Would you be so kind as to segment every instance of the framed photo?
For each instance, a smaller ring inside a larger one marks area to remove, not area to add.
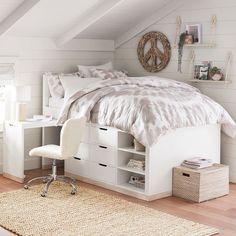
[[[204,65],[200,67],[200,72],[199,77],[200,75],[199,79],[202,80],[208,80],[208,78],[209,66],[208,65]]]
[[[193,42],[196,43],[200,43],[202,42],[201,35],[202,37],[201,32],[201,24],[187,24],[186,26],[186,30],[188,34],[193,35]]]
[[[202,64],[198,65],[194,65],[194,79],[195,79],[199,80],[200,78],[200,68],[204,65]]]
[[[202,80],[206,80],[208,79],[209,71],[209,70],[211,67],[212,62],[210,61],[205,61],[200,64],[194,65],[194,79]]]

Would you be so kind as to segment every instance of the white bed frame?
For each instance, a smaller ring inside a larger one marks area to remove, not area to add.
[[[133,137],[129,134],[115,128],[109,127],[104,127],[97,124],[87,123],[86,133],[80,146],[79,151],[75,157],[65,161],[65,173],[83,181],[104,187],[116,191],[148,201],[173,195],[172,194],[172,171],[173,167],[180,165],[182,160],[198,156],[206,158],[211,158],[215,163],[220,163],[220,125],[211,125],[196,127],[181,128],[171,132],[159,138],[158,142],[150,148],[146,148],[146,152],[137,152],[132,147]],[[43,113],[53,115],[55,119],[60,111],[57,109],[53,109],[48,106],[49,92],[47,84],[44,78],[43,87]],[[131,170],[125,166],[130,158],[140,159],[145,160],[145,171],[139,171]],[[145,188],[143,189],[132,186],[128,182],[131,175],[145,177]]]

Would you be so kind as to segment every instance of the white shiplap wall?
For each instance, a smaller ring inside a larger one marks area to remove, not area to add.
[[[56,72],[64,72],[64,73],[77,71],[76,64],[87,64],[87,65],[104,63],[113,59],[114,53],[111,51],[100,50],[92,51],[86,51],[78,50],[78,45],[72,42],[72,46],[68,46],[64,49],[57,48],[54,44],[52,40],[47,39],[27,38],[6,38],[4,37],[0,39],[0,53],[1,61],[3,61],[5,57],[16,57],[17,62],[16,71],[17,75],[15,83],[18,85],[30,85],[32,92],[32,98],[29,104],[29,116],[36,114],[41,114],[42,110],[42,74],[47,71]],[[28,151],[33,147],[39,146],[41,141],[41,130],[28,130],[26,136],[26,150],[25,154],[27,155]],[[26,168],[38,167],[40,163],[26,157]],[[0,137],[0,173],[2,170],[2,137]],[[108,44],[106,48],[110,48]]]
[[[200,48],[195,50],[196,56],[196,63],[207,60],[213,61],[215,65],[224,67],[226,58],[229,51],[233,53],[233,59],[230,71],[230,79],[232,83],[228,85],[222,85],[204,84],[199,86],[202,92],[209,96],[224,106],[236,121],[236,13],[236,0],[188,0],[186,4],[160,21],[151,26],[138,35],[121,46],[115,51],[115,64],[118,69],[125,69],[129,71],[132,76],[150,75],[151,73],[145,72],[138,60],[136,51],[138,42],[143,34],[150,31],[160,31],[166,34],[172,44],[174,43],[176,25],[175,24],[177,16],[181,16],[183,22],[182,31],[184,32],[184,25],[187,23],[201,23],[203,27],[203,43],[209,42],[210,38],[210,20],[212,15],[216,15],[218,19],[216,33],[216,48]],[[185,49],[184,53],[182,66],[183,74],[177,73],[177,49],[172,49],[172,56],[169,65],[162,71],[156,75],[173,79],[184,81],[191,78],[192,68],[189,62],[190,49]],[[230,178],[236,182],[236,141],[223,135],[222,140],[222,161],[225,163],[230,165]]]

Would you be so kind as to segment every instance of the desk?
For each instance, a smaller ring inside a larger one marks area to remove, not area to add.
[[[60,127],[56,127],[56,119],[51,121],[44,121],[24,122],[10,121],[6,121],[4,125],[3,142],[4,140],[3,151],[3,176],[9,178],[18,182],[23,183],[25,178],[24,171],[25,158],[24,154],[25,146],[25,130],[27,129],[42,128],[42,145],[51,144],[59,144],[60,134]],[[42,166],[43,168],[49,165],[48,160],[43,158],[42,161]]]

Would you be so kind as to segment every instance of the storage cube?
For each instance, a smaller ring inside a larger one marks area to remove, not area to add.
[[[196,202],[201,202],[205,201],[226,195],[229,193],[229,170],[228,166],[223,165],[219,164],[214,164],[213,166],[202,169],[197,170],[184,167],[181,166],[173,168],[173,184],[172,188],[173,196],[181,197],[182,198]]]

